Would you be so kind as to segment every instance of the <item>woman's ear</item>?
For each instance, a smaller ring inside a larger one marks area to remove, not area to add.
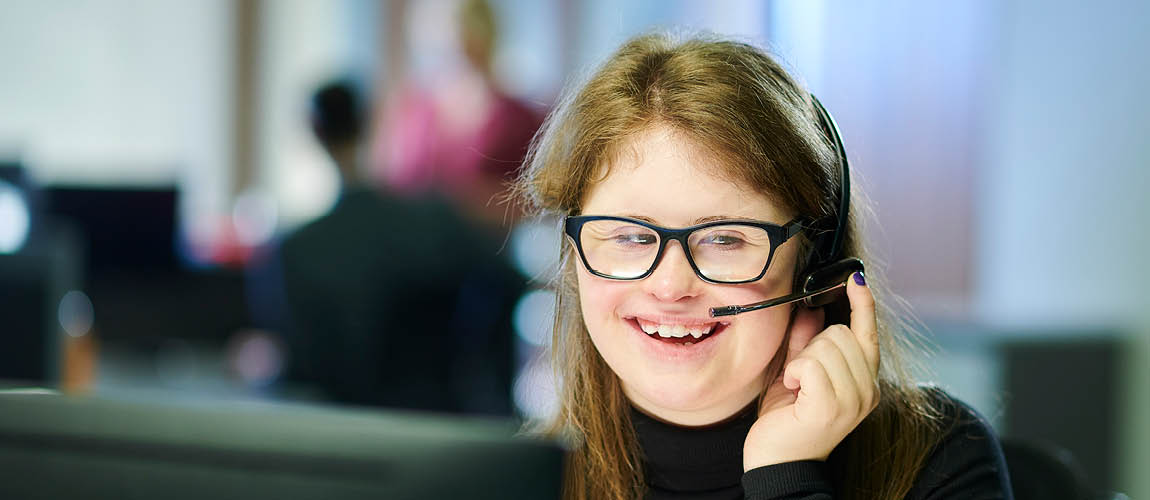
[[[823,308],[810,308],[797,305],[794,309],[793,318],[789,327],[786,342],[788,354],[787,359],[791,359],[809,343],[811,339],[825,328],[826,315]]]

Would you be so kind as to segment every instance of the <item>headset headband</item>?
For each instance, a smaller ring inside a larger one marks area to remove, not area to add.
[[[850,200],[850,185],[849,166],[845,149],[838,127],[833,118],[817,98],[811,93],[811,99],[818,114],[824,132],[833,143],[839,159],[840,173],[840,190],[836,225],[828,248],[820,248],[817,253],[819,260],[813,263],[815,268],[838,259],[842,251],[844,236],[848,219]]]

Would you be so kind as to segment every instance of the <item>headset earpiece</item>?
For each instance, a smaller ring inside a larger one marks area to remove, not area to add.
[[[822,289],[845,283],[854,272],[864,272],[864,266],[861,260],[851,257],[827,265],[807,275],[804,279],[800,290],[804,293]],[[845,295],[845,286],[826,293],[814,295],[803,300],[804,305],[811,308],[821,307],[837,301]]]

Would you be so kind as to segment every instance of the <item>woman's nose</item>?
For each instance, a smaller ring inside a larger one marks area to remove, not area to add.
[[[646,291],[662,301],[673,302],[698,295],[702,283],[688,261],[682,246],[676,241],[670,241],[665,251],[652,274],[642,281]]]

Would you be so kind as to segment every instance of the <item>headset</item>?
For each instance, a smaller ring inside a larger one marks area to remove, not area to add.
[[[841,136],[835,121],[818,99],[811,95],[812,103],[819,118],[821,127],[836,149],[839,160],[840,174],[840,187],[838,199],[838,209],[833,221],[823,219],[805,226],[804,230],[814,232],[811,237],[813,244],[807,259],[806,265],[796,281],[797,292],[785,296],[745,305],[735,305],[710,308],[711,317],[728,316],[800,301],[808,308],[821,307],[840,300],[845,293],[846,281],[854,273],[864,271],[863,261],[855,257],[842,257],[845,232],[849,216],[850,190],[849,164]],[[833,229],[828,227],[833,222]]]

